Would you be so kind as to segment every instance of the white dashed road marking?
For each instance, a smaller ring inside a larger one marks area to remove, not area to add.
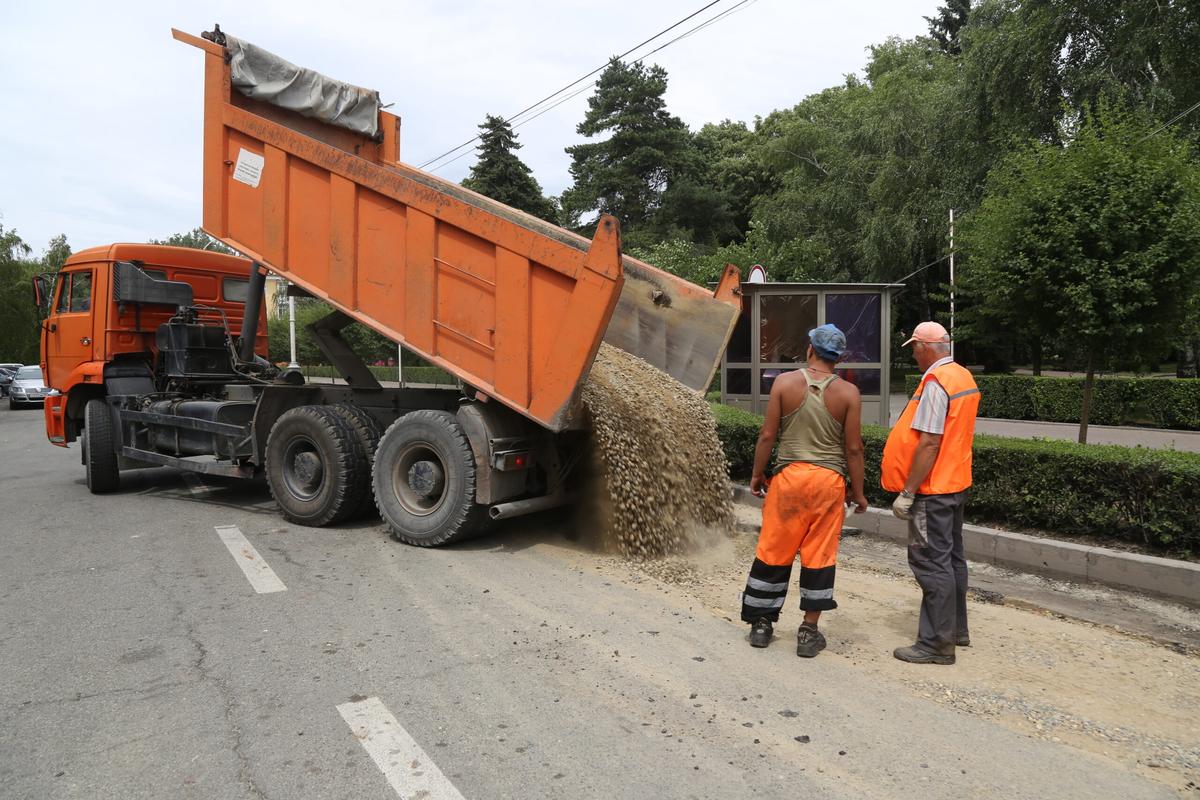
[[[382,772],[397,795],[404,799],[419,798],[426,800],[464,800],[462,796],[420,746],[407,732],[378,698],[372,697],[358,702],[350,702],[338,705],[337,709],[352,731]]]
[[[244,536],[237,526],[216,526],[215,530],[257,593],[269,593],[283,591],[287,588]]]

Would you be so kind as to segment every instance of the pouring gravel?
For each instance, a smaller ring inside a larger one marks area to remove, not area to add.
[[[603,343],[583,390],[583,402],[590,415],[601,508],[607,540],[624,556],[640,560],[684,552],[700,537],[707,537],[713,529],[730,530],[733,524],[733,496],[724,454],[709,405],[704,397],[641,359],[615,347]]]

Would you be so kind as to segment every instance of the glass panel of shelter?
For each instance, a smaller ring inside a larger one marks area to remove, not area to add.
[[[878,290],[822,290],[806,293],[764,288],[751,294],[746,309],[736,326],[726,357],[726,400],[761,414],[774,379],[784,371],[796,369],[803,360],[808,346],[808,330],[832,321],[847,333],[848,351],[838,371],[842,377],[855,383],[865,397],[878,401],[882,390],[882,363],[883,329],[882,296]],[[748,342],[750,332],[758,333]]]

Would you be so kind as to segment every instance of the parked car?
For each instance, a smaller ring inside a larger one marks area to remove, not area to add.
[[[0,398],[7,396],[11,384],[16,371],[17,367],[10,368],[6,365],[0,365]]]
[[[9,409],[14,409],[21,405],[30,404],[43,404],[45,397],[49,391],[43,381],[40,365],[21,366],[14,377],[9,390]]]

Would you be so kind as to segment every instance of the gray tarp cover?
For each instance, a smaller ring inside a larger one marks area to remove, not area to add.
[[[338,126],[373,137],[378,133],[379,93],[331,79],[312,70],[296,66],[262,48],[231,36],[226,36],[226,46],[230,59],[233,86],[245,95]]]

